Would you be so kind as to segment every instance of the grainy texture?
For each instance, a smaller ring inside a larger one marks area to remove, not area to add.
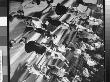
[[[10,2],[10,17],[11,17],[9,29],[10,29],[10,76],[11,82],[21,82],[23,81],[28,82],[32,81],[33,82],[62,82],[60,81],[67,82],[103,82],[104,80],[104,49],[104,45],[103,28],[104,30],[103,22],[104,24],[103,15],[103,6],[102,2],[95,0],[41,0],[26,0],[20,2],[14,1],[16,2]]]

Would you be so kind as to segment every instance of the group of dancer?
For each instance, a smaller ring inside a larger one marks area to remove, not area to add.
[[[45,54],[46,56],[48,60],[49,61],[45,61],[46,63],[47,72],[44,74],[44,78],[49,80],[49,82],[89,82],[91,79],[92,81],[91,82],[95,82],[95,80],[94,76],[96,72],[98,75],[98,67],[100,68],[104,68],[103,64],[104,52],[103,45],[104,47],[103,35],[102,37],[103,29],[103,13],[101,12],[103,8],[102,5],[104,4],[100,3],[95,4],[83,2],[83,0],[76,0],[76,2],[70,7],[66,7],[63,5],[59,3],[56,6],[54,10],[54,11],[57,16],[56,18],[51,16],[46,17],[44,20],[41,20],[40,18],[28,16],[24,16],[23,14],[24,12],[23,11],[19,11],[20,14],[19,14],[12,16],[18,18],[16,19],[24,20],[25,24],[26,22],[26,27],[24,32],[23,33],[22,38],[19,42],[19,43],[24,42],[25,46],[25,50],[27,53],[34,52],[37,54],[41,54],[42,55]],[[42,38],[44,38],[48,39],[47,42],[48,43],[38,43],[36,39],[36,41],[30,41],[28,42],[26,37],[24,35],[28,32],[29,35],[33,31],[37,33],[41,34]],[[84,6],[86,6],[91,9],[91,13],[88,15],[87,15],[85,10],[85,13],[84,13],[76,9],[80,4]],[[69,22],[62,20],[60,20],[63,15],[67,14],[70,13],[72,17],[76,17]],[[59,30],[59,29],[63,30],[64,29],[65,30],[63,34],[58,43],[54,43],[54,39],[55,40],[60,36],[56,33],[53,32],[55,32]],[[12,43],[16,43],[16,41],[12,40],[10,43],[10,47],[14,46],[13,45]],[[37,3],[39,5],[41,0],[39,0],[33,1]],[[54,2],[52,1],[54,0],[50,0],[50,3],[48,0],[47,1],[49,4]],[[96,13],[99,12],[100,16],[98,16],[94,13]],[[47,53],[50,52],[51,54],[46,54],[44,53]],[[85,15],[85,17],[81,16],[84,15]],[[99,78],[98,81],[101,81]]]

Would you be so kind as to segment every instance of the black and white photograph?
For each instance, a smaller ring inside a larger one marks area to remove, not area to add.
[[[105,82],[105,56],[104,51],[105,53],[104,46],[104,28],[105,30],[104,23],[104,0],[9,0],[9,12],[8,16],[9,26],[9,43],[10,71],[9,69],[10,77],[10,82]]]

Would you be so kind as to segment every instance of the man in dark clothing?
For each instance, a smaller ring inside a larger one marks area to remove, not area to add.
[[[48,4],[53,3],[53,0],[46,0]]]
[[[45,36],[49,37],[53,37],[52,36],[50,32],[51,31],[45,31]]]
[[[36,30],[33,30],[38,33],[39,33],[44,36],[45,32],[46,31],[41,28],[36,28]]]
[[[21,20],[23,19],[26,20],[31,20],[32,18],[32,17],[21,15],[17,15],[19,14],[12,16],[18,19],[22,19]]]
[[[50,17],[48,17],[47,20],[51,25],[58,27],[60,24],[61,26],[61,22],[59,20],[55,20]]]
[[[68,10],[68,8],[64,6],[62,6],[62,5],[58,3],[55,9],[55,11],[57,15],[61,15],[66,14],[66,13]]]
[[[43,46],[39,44],[34,41],[29,41],[29,42],[25,44],[25,51],[28,53],[35,51],[37,54],[44,54],[42,53],[46,52],[46,47]]]
[[[83,0],[76,0],[76,2],[78,5],[81,4],[83,5],[84,4]]]
[[[43,13],[41,12],[43,11],[38,11],[40,12],[33,12],[28,15],[31,16],[36,17],[40,19]]]
[[[46,31],[47,29],[47,25],[43,23],[42,25],[42,29],[43,27]]]
[[[9,46],[10,48],[14,46],[12,45],[17,42],[14,40],[10,40],[9,42]]]
[[[13,17],[10,13],[8,17],[10,22],[14,21],[13,20]]]
[[[22,10],[18,10],[17,13],[21,15],[24,15],[24,11]]]
[[[27,38],[26,37],[22,37],[22,39],[18,42],[21,43],[22,42],[27,43]]]
[[[29,26],[31,27],[27,26],[26,27],[23,33],[24,34],[28,32],[30,32],[34,30],[33,27]]]

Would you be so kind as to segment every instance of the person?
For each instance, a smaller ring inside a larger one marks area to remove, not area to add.
[[[25,51],[28,53],[35,51],[37,55],[38,54],[42,54],[41,55],[46,52],[46,47],[45,47],[34,41],[29,41],[29,42],[25,44]]]
[[[17,42],[14,40],[10,40],[9,43],[9,47],[12,48],[13,48],[13,44]]]
[[[39,33],[44,36],[45,32],[46,31],[41,28],[36,28],[34,31],[38,33]]]
[[[30,33],[30,32],[34,30],[34,28],[30,26],[26,26],[26,27],[23,33],[24,34],[28,32]]]
[[[49,75],[51,77],[50,82],[59,82],[57,81],[61,79],[56,73],[58,72],[58,68],[55,66],[48,65],[49,69],[47,70],[46,75]]]
[[[19,43],[24,42],[22,43],[27,43],[27,38],[26,37],[22,37],[22,38],[19,42]]]
[[[20,15],[24,15],[24,11],[23,10],[19,10],[16,12]]]
[[[83,0],[76,0],[76,3],[79,4],[84,4]]]
[[[22,20],[27,20],[27,21],[32,19],[32,17],[21,15],[17,14],[12,17]]]
[[[74,57],[76,57],[82,54],[82,53],[81,49],[75,49],[74,53],[76,54],[74,55],[78,55]]]
[[[40,11],[38,12],[33,12],[28,15],[31,16],[36,17],[40,19],[43,14],[42,12],[44,11]]]
[[[42,29],[43,27],[46,31],[47,27],[47,26],[44,22],[42,25]]]
[[[46,0],[49,6],[50,3],[53,3],[53,0]]]
[[[58,51],[60,51],[62,53],[66,52],[66,50],[65,46],[61,44],[60,46],[59,44]]]
[[[59,3],[58,3],[55,9],[55,11],[57,15],[61,15],[66,14],[66,13],[68,10],[68,8],[64,6],[63,6]]]
[[[83,24],[89,25],[88,19],[89,21],[89,16],[87,16],[88,17],[84,19],[82,18],[81,18],[78,20],[83,21]]]
[[[41,1],[42,0],[33,0],[33,4],[34,2],[38,4],[36,5],[39,5]]]
[[[50,32],[51,31],[46,30],[45,32],[45,36],[50,37],[52,36]]]
[[[60,24],[61,26],[61,21],[53,19],[50,17],[48,17],[47,20],[51,25],[58,27]]]
[[[9,15],[9,21],[12,22],[13,21],[13,17],[10,13]]]

